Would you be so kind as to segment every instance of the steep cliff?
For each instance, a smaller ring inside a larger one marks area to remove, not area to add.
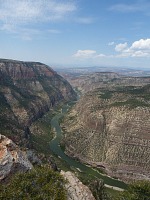
[[[33,62],[25,62],[9,60],[0,59],[0,132],[7,136],[17,143],[22,144],[26,143],[30,132],[29,127],[33,122],[55,106],[65,101],[72,100],[76,99],[76,95],[69,83],[49,67],[41,63]]]
[[[85,94],[71,110],[69,114],[65,119],[63,123],[64,133],[63,145],[65,145],[65,150],[68,155],[75,157],[86,163],[88,163],[95,166],[104,168],[108,174],[122,179],[126,181],[130,179],[150,179],[150,92],[150,85],[142,87],[127,87],[111,89],[111,90],[101,88]]]

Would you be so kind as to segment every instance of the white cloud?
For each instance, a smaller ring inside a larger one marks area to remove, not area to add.
[[[149,49],[150,51],[150,39],[144,39],[146,40],[143,39],[138,40],[140,41],[136,41],[132,44],[131,49]]]
[[[116,51],[118,52],[122,51],[127,48],[128,44],[126,43],[119,43],[121,44],[117,44],[115,48]]]
[[[108,46],[112,46],[116,43],[114,42],[110,42],[109,41]]]
[[[92,58],[105,57],[105,55],[103,54],[96,54],[98,53],[94,50],[78,50],[73,56],[73,57],[80,58]]]
[[[33,31],[32,27],[38,23],[40,22],[43,23],[63,21],[63,20],[68,19],[68,15],[72,13],[77,10],[76,4],[73,1],[65,0],[64,1],[58,0],[14,0],[0,0],[0,30],[2,31],[9,32],[15,34],[21,38],[26,40],[30,40],[34,37],[31,36],[39,35],[40,32],[42,35],[41,29]],[[60,33],[60,31],[53,29],[48,29],[50,30],[45,30],[46,32],[53,33]],[[26,27],[25,33],[24,31],[24,27]],[[38,31],[38,34],[34,32]]]
[[[140,40],[133,42],[131,46],[129,48],[127,43],[121,44],[116,45],[115,50],[121,54],[116,55],[116,57],[150,57],[150,39],[140,39]]]
[[[138,51],[134,51],[136,52],[133,52],[131,56],[134,57],[149,57],[150,55],[148,52]]]
[[[5,24],[18,24],[34,22],[45,21],[51,21],[62,20],[67,14],[76,10],[76,7],[74,3],[70,3],[69,1],[65,1],[65,3],[60,2],[62,1],[50,0],[35,0],[37,1],[31,0],[13,0],[13,3],[12,0],[0,0],[0,21]]]
[[[89,59],[108,58],[143,58],[150,57],[150,39],[141,39],[139,40],[134,42],[130,45],[129,46],[127,42],[118,44],[115,46],[115,50],[117,53],[118,54],[106,55],[102,53],[98,53],[94,50],[78,50],[73,56],[73,57],[78,58],[85,59]],[[113,46],[113,43],[112,44]]]
[[[90,58],[96,55],[96,51],[92,50],[79,50],[72,56],[79,58]]]

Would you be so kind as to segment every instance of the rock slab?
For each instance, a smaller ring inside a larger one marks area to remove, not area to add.
[[[83,184],[73,173],[69,171],[67,172],[61,171],[61,173],[65,179],[66,181],[65,187],[67,191],[67,196],[68,198],[66,199],[71,200],[95,200],[95,199],[92,193],[87,186],[83,185]]]
[[[4,179],[12,174],[13,174],[16,172],[24,172],[31,169],[33,167],[29,160],[27,158],[26,152],[20,150],[19,148],[14,142],[3,135],[0,134],[0,181]]]

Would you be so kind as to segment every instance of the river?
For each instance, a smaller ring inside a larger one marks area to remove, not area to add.
[[[63,151],[60,146],[60,141],[62,137],[63,132],[59,124],[59,120],[66,114],[69,107],[69,105],[67,104],[63,106],[61,112],[55,115],[51,120],[51,125],[54,130],[55,130],[56,134],[55,138],[50,142],[50,147],[54,154],[55,154],[66,162],[71,166],[69,167],[73,167],[89,175],[97,177],[103,179],[104,183],[105,183],[106,187],[111,187],[117,190],[121,189],[125,189],[127,187],[125,183],[116,179],[109,177],[106,175],[100,173],[92,168],[81,163],[66,155]]]

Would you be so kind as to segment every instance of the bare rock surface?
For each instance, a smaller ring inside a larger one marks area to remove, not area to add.
[[[31,169],[33,167],[29,160],[27,158],[26,152],[20,150],[19,148],[14,142],[3,135],[0,134],[0,181],[12,174],[19,171],[22,172],[24,172]]]
[[[61,171],[61,173],[66,180],[66,184],[65,185],[67,192],[68,200],[95,200],[94,196],[93,195],[87,186],[83,185],[81,181],[71,172],[69,171],[67,172]]]

